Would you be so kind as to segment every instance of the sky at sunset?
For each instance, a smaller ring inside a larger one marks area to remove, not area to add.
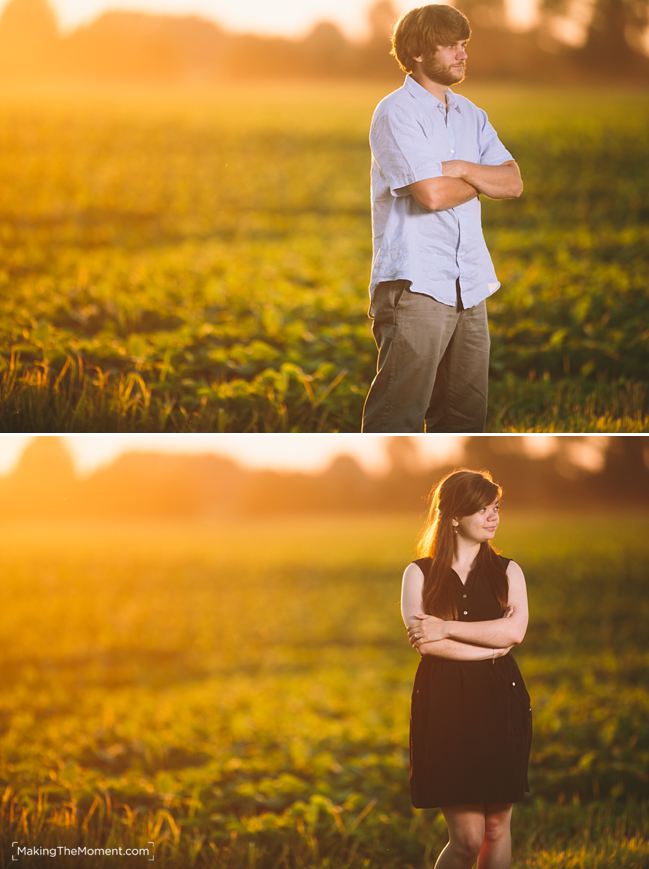
[[[289,469],[318,472],[326,467],[337,454],[352,455],[367,472],[380,473],[386,469],[386,437],[361,434],[304,434],[300,435],[278,434],[217,435],[209,434],[171,435],[121,434],[117,435],[66,435],[65,441],[78,471],[84,475],[114,460],[120,453],[137,451],[197,454],[212,453],[228,456],[246,467],[257,468]],[[432,435],[413,439],[420,457],[431,463],[460,462],[464,436]],[[572,459],[594,471],[600,467],[606,439],[591,435],[586,442],[572,438]],[[9,474],[29,440],[37,436],[21,435],[2,435],[0,439],[0,475]],[[530,456],[543,457],[555,449],[555,437],[546,435],[527,435],[524,440],[526,450]]]
[[[316,21],[327,19],[336,21],[350,36],[364,36],[366,12],[371,0],[276,0],[244,0],[240,3],[233,0],[50,0],[64,29],[72,29],[81,23],[89,21],[108,9],[127,9],[151,12],[188,15],[197,14],[207,18],[212,18],[232,30],[301,35]],[[515,22],[523,26],[530,21],[536,0],[508,0],[511,14]],[[401,13],[422,4],[422,0],[412,3],[396,0],[395,6]],[[5,6],[6,0],[0,0],[0,7]]]
[[[352,455],[369,472],[381,472],[385,467],[385,442],[381,437],[369,438],[365,435],[284,435],[280,434],[210,435],[193,434],[189,435],[73,435],[64,437],[66,444],[72,453],[77,470],[84,474],[112,461],[121,452],[132,451],[183,453],[214,453],[229,456],[245,466],[318,471],[326,467],[335,456],[342,453]],[[457,438],[441,436],[417,446],[421,455],[444,460],[459,457],[458,449],[461,442]],[[0,437],[0,475],[9,473],[31,436],[7,436]]]

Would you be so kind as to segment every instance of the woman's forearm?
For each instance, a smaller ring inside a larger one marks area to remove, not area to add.
[[[494,649],[459,641],[452,639],[444,639],[420,644],[418,650],[423,655],[429,655],[453,660],[476,661],[491,659],[494,655]],[[495,657],[499,657],[509,652],[509,647],[495,648]]]
[[[456,621],[451,620],[444,623],[447,637],[461,642],[475,644],[480,646],[499,647],[512,646],[522,642],[521,627],[518,620],[513,617],[474,622]]]

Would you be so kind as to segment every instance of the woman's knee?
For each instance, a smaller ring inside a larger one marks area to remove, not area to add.
[[[485,824],[484,807],[479,805],[466,805],[468,806],[447,807],[443,809],[449,832],[449,841],[454,852],[468,861],[470,858],[475,860],[481,849],[484,838]]]
[[[491,841],[497,841],[509,835],[512,810],[512,805],[510,805],[495,808],[490,812],[488,807],[485,816],[485,824],[484,839]]]
[[[451,845],[456,853],[466,859],[476,859],[481,849],[484,836],[484,829],[473,828],[469,828],[464,830],[454,832],[450,837]]]

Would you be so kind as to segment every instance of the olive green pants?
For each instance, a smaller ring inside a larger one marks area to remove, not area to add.
[[[410,281],[398,280],[379,284],[375,289],[370,310],[373,321],[372,330],[378,350],[377,372],[370,387],[363,410],[362,432],[420,433],[424,427],[427,432],[483,432],[486,419],[490,341],[485,301],[468,309],[462,309],[459,293],[456,307],[443,304],[426,295],[410,292]]]

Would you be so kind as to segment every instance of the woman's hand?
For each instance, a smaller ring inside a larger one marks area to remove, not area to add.
[[[417,620],[408,627],[408,634],[410,643],[413,647],[418,649],[420,644],[439,640],[447,638],[446,624],[443,619],[430,615],[419,613],[413,617]]]

